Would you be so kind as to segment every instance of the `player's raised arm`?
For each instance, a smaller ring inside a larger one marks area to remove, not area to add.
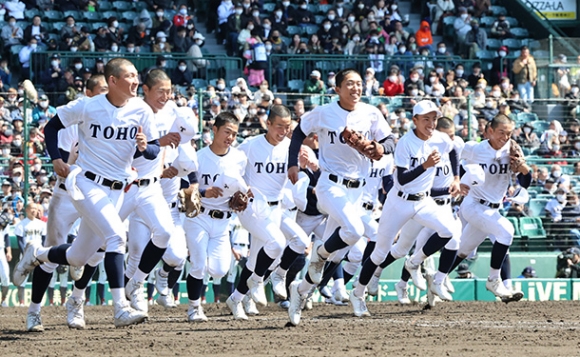
[[[298,160],[301,147],[304,140],[307,136],[303,131],[299,122],[293,132],[289,149],[288,162],[288,177],[290,181],[294,184],[298,181],[298,175],[299,171]]]
[[[47,124],[44,129],[45,141],[47,146],[47,150],[54,166],[54,170],[58,176],[67,177],[69,172],[69,165],[63,161],[61,153],[58,147],[58,132],[64,128],[64,126],[60,119],[59,115],[57,113]]]

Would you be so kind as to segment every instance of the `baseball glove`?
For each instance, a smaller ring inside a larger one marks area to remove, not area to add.
[[[510,138],[510,168],[512,172],[516,173],[518,172],[521,165],[525,164],[525,161],[524,154],[521,148],[518,143],[514,140]]]
[[[345,127],[341,134],[347,145],[353,148],[363,155],[371,159],[375,160],[379,160],[382,156],[377,149],[378,145],[380,145],[378,142],[369,140],[359,133],[347,127]]]
[[[230,199],[228,203],[230,209],[235,212],[239,212],[243,211],[247,208],[248,202],[248,196],[240,191],[236,191]]]
[[[191,187],[186,189],[182,189],[179,193],[182,208],[185,208],[186,217],[191,218],[196,217],[201,211],[201,197],[199,191],[195,188]]]

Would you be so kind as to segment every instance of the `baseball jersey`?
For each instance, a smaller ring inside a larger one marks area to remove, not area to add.
[[[132,159],[136,149],[136,136],[139,125],[148,139],[157,137],[153,124],[154,117],[152,109],[139,98],[131,98],[124,107],[117,108],[108,101],[104,93],[91,98],[71,102],[66,105],[57,108],[57,112],[62,123],[66,127],[78,124],[79,144],[79,156],[76,164],[86,171],[90,171],[105,178],[116,180],[125,180],[131,176],[131,169]]]
[[[412,129],[400,139],[395,149],[394,160],[395,166],[407,169],[413,169],[427,161],[429,155],[435,150],[439,152],[441,156],[448,155],[454,148],[454,144],[448,135],[435,130],[429,140],[423,140],[417,137]],[[436,167],[430,167],[420,175],[409,183],[402,185],[398,182],[397,174],[394,174],[394,188],[407,194],[414,194],[428,192],[433,186],[433,182],[436,172]]]
[[[286,138],[275,147],[266,140],[265,134],[256,136],[247,139],[237,148],[246,154],[248,162],[245,172],[244,179],[251,189],[254,188],[263,194],[269,202],[280,201],[283,195],[282,191],[287,181],[287,175],[286,171],[288,159],[288,152],[290,143],[290,139]]]
[[[31,220],[26,218],[16,225],[14,229],[14,234],[17,236],[23,237],[23,244],[25,245],[29,242],[35,241],[34,242],[42,245],[42,237],[46,235],[46,223],[38,219]]]
[[[451,165],[449,154],[444,154],[446,155],[441,155],[441,161],[436,165],[435,170],[436,170],[435,175],[433,182],[433,188],[444,188],[450,186],[454,179],[453,171]],[[455,135],[453,142],[455,150],[459,158],[463,148],[465,144],[463,140],[459,137]],[[437,196],[443,198],[449,195],[445,195],[443,196]]]
[[[221,156],[217,155],[208,146],[198,151],[198,162],[199,168],[197,172],[200,190],[204,190],[213,186],[219,176],[227,172],[227,175],[243,177],[246,168],[247,160],[246,155],[241,151],[235,148],[230,148],[226,155]],[[230,197],[224,194],[223,196],[216,198],[210,198],[202,197],[201,202],[203,207],[210,209],[216,209],[224,211],[229,211],[228,202]],[[223,190],[228,188],[221,187]]]
[[[393,173],[393,155],[389,154],[390,155],[385,155],[378,161],[372,161],[370,171],[368,176],[366,180],[366,184],[363,188],[362,202],[367,203],[375,203],[378,197],[378,190],[382,188],[382,178],[389,175]]]
[[[78,142],[78,125],[73,125],[64,129],[63,129],[58,132],[58,145],[59,149],[61,149],[70,153],[77,144]]]
[[[470,141],[466,143],[462,152],[461,157],[466,164],[479,164],[483,169],[485,176],[485,183],[471,187],[468,196],[478,199],[483,199],[493,203],[501,203],[509,186],[511,175],[509,167],[510,161],[509,152],[510,144],[509,140],[502,148],[496,150],[490,146],[488,139],[481,142]]]
[[[301,129],[307,135],[314,133],[318,133],[320,168],[324,171],[340,176],[352,179],[361,179],[367,177],[370,167],[370,160],[356,150],[347,145],[341,136],[341,132],[347,127],[361,133],[368,139],[380,141],[387,137],[392,132],[381,112],[375,107],[365,103],[358,103],[355,110],[349,112],[341,108],[337,102],[329,104],[317,107],[302,116],[300,122]]]
[[[151,138],[147,138],[148,141],[155,140],[160,138],[168,133],[175,120],[175,110],[176,106],[173,101],[168,101],[163,108],[154,114],[153,127],[153,135]],[[138,174],[138,178],[145,178],[160,177],[163,167],[164,150],[172,148],[166,147],[161,147],[159,153],[155,159],[149,160],[141,156],[135,159],[134,160],[132,165],[136,170]]]

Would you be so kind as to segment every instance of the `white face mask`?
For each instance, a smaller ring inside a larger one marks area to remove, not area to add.
[[[196,44],[199,46],[201,46],[203,44],[203,40],[196,40]]]
[[[505,51],[499,51],[498,53],[500,57],[505,57],[507,54],[507,52]]]
[[[182,65],[178,67],[179,70],[183,72],[187,69],[187,66],[186,65]]]
[[[457,77],[462,77],[464,73],[464,70],[458,70],[460,69],[456,70],[456,73]]]
[[[250,25],[246,28],[250,31],[252,31],[254,28],[254,26],[252,25]]]
[[[290,4],[290,2],[289,1],[286,1],[282,2],[282,3],[284,7],[288,7]]]
[[[523,129],[524,133],[528,134],[531,133],[532,129],[528,127],[524,127]]]
[[[78,63],[74,65],[75,69],[78,70],[82,69],[83,65],[80,63]]]
[[[416,82],[418,81],[419,77],[415,76],[411,77],[410,78],[411,82],[415,83]]]
[[[328,17],[329,20],[334,21],[336,17],[337,16],[333,14],[329,14]]]
[[[397,10],[398,6],[399,5],[392,5],[391,8],[393,11]]]
[[[440,92],[438,91],[433,91],[432,94],[435,98],[436,97],[440,96]]]
[[[306,10],[307,9],[307,5],[305,4],[303,5],[301,5],[300,8]]]
[[[429,77],[430,83],[435,83],[435,82],[437,78],[438,77]]]
[[[35,43],[34,43],[30,45],[30,47],[33,51],[34,50],[37,48],[37,44]]]
[[[389,80],[394,83],[397,81],[397,76],[389,76]]]
[[[267,30],[271,29],[271,25],[267,23],[265,23],[264,25],[263,23],[263,28]]]
[[[444,69],[442,68],[436,68],[436,72],[437,74],[441,74],[444,73]]]
[[[462,14],[460,15],[461,19],[465,20],[468,16],[468,14]]]
[[[373,15],[369,15],[367,18],[368,22],[372,22],[375,21],[375,17]]]
[[[155,14],[159,17],[163,17],[164,16],[164,12],[158,12]]]
[[[185,8],[181,8],[183,9],[180,9],[179,13],[182,15],[185,15],[183,16],[187,15],[187,9]]]
[[[363,9],[365,8],[365,5],[362,3],[361,2],[358,6],[358,8],[362,10]]]
[[[276,17],[281,18],[283,14],[283,13],[282,11],[278,11],[275,13]]]
[[[112,24],[113,27],[116,28],[118,27],[118,21],[113,21]]]
[[[225,84],[221,83],[218,83],[216,87],[217,87],[217,89],[221,91],[225,89]]]
[[[259,17],[260,13],[258,12],[253,12],[252,15],[254,17]]]
[[[571,91],[573,94],[577,94],[580,90],[580,88],[576,87],[573,87],[571,90]]]
[[[272,45],[270,44],[266,44],[265,47],[267,51],[271,51],[272,49]]]
[[[564,203],[566,199],[566,195],[562,194],[558,194],[557,196],[556,194],[556,198],[558,202],[563,203]]]
[[[42,101],[40,102],[39,103],[40,107],[43,107],[41,108],[46,109],[48,106],[48,102],[46,101]]]
[[[236,9],[235,12],[235,14],[239,16],[240,15],[242,14],[243,10],[241,9]]]
[[[135,51],[135,47],[128,47],[127,50],[127,52],[132,53]]]
[[[326,24],[325,26],[324,24],[324,29],[328,31],[329,29],[330,31],[331,25]]]
[[[162,37],[159,39],[161,43],[165,43],[166,42],[166,38],[164,37]]]
[[[353,37],[353,41],[358,42],[360,41],[360,38],[358,37]]]
[[[410,96],[416,96],[418,95],[418,91],[417,89],[413,89],[410,94],[412,95]]]
[[[59,65],[59,61],[55,60],[53,60],[52,62],[51,60],[51,65],[54,67],[58,67]]]
[[[40,164],[34,164],[33,166],[33,170],[35,171],[39,171],[42,167],[42,165]]]
[[[355,22],[355,18],[354,16],[350,16],[349,18],[348,16],[348,22],[352,23]]]
[[[117,52],[118,50],[118,46],[111,46],[111,51],[113,52]]]
[[[402,47],[399,49],[400,53],[405,53],[406,51],[406,47]]]
[[[20,176],[14,176],[13,178],[13,182],[17,184],[21,183],[22,181],[22,177]],[[19,146],[21,145],[16,145]]]
[[[505,83],[501,83],[502,90],[503,89],[505,90],[509,88],[509,83],[503,82]]]
[[[576,142],[578,143],[575,143],[574,147],[578,150],[580,150],[580,142]]]
[[[76,47],[71,47],[70,50],[72,52],[77,52],[78,48]]]
[[[561,171],[553,171],[552,174],[553,177],[557,178],[561,177],[562,173]],[[559,149],[559,145],[553,145],[553,147],[557,152],[556,148]]]
[[[10,149],[4,149],[2,150],[2,154],[5,158],[6,157],[10,156]]]
[[[255,116],[257,114],[257,110],[255,109],[249,109],[249,111],[248,111],[251,116]]]
[[[556,152],[560,150],[560,145],[553,145],[552,147],[553,151],[555,151]],[[561,172],[556,171],[552,173],[554,177],[559,177],[561,174]],[[556,176],[557,175],[559,176]]]
[[[48,203],[43,203],[42,206],[46,214],[47,210],[48,212],[49,205]],[[41,179],[41,183],[44,184],[48,182],[48,178],[46,177],[42,177]]]

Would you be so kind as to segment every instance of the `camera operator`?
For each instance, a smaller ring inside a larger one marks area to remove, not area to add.
[[[572,247],[567,250],[561,254],[557,257],[557,273],[556,278],[578,278],[580,269],[580,248]]]

